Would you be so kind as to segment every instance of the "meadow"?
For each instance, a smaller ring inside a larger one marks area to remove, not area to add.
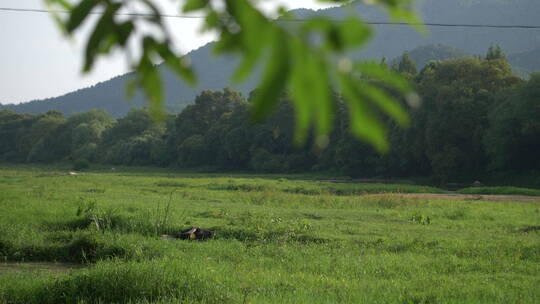
[[[439,188],[406,184],[321,183],[315,176],[181,173],[165,170],[100,170],[68,175],[65,168],[18,166],[2,166],[0,170],[0,303],[379,303],[539,303],[540,297],[540,200],[523,202],[511,201],[495,202],[483,200],[481,196],[466,200],[408,198],[401,193],[448,193]],[[206,241],[172,240],[161,236],[175,233],[192,225],[214,230],[215,237]],[[467,188],[461,193],[482,194],[521,194],[538,195],[537,190],[502,187]]]

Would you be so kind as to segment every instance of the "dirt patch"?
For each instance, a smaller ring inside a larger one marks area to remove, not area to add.
[[[442,194],[420,193],[412,193],[410,194],[379,194],[367,195],[375,197],[380,196],[396,196],[406,198],[416,199],[437,200],[444,200],[467,201],[478,201],[501,202],[523,202],[540,203],[540,197],[529,196],[519,195],[486,195],[464,194]]]
[[[71,263],[64,263],[42,262],[24,262],[20,263],[16,262],[2,262],[0,265],[0,273],[12,272],[40,272],[63,273],[70,272],[74,270],[79,269],[84,267],[84,265]]]

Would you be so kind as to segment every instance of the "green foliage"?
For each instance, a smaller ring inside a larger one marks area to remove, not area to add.
[[[488,113],[496,104],[499,96],[504,96],[505,92],[522,81],[512,74],[507,62],[503,60],[483,60],[470,58],[450,60],[437,63],[431,63],[422,70],[418,77],[418,87],[420,94],[423,98],[423,106],[413,114],[415,125],[410,132],[424,134],[419,136],[420,141],[415,149],[423,149],[414,153],[425,155],[430,163],[434,174],[442,181],[455,180],[476,180],[487,164],[487,158],[482,143],[488,123],[487,119]]]
[[[204,163],[205,155],[205,151],[204,140],[203,136],[199,135],[193,135],[184,140],[178,148],[178,154],[180,155],[179,162],[182,165],[188,167],[192,167],[198,164]]]
[[[82,159],[77,159],[73,164],[73,170],[80,171],[87,169],[90,167],[90,162],[89,164],[88,160],[81,158]]]
[[[312,17],[298,26],[287,26],[289,14],[284,14],[277,20],[270,19],[249,0],[226,0],[219,9],[212,1],[193,0],[185,2],[181,7],[182,13],[199,13],[205,16],[204,30],[217,34],[216,52],[221,54],[228,53],[240,54],[242,60],[233,78],[241,82],[262,63],[266,61],[258,88],[253,100],[253,118],[260,119],[268,115],[277,104],[282,93],[290,89],[296,116],[295,140],[297,144],[305,142],[312,127],[320,139],[314,143],[323,147],[331,130],[335,105],[331,91],[342,91],[351,114],[352,133],[367,141],[380,152],[387,152],[389,147],[383,123],[375,113],[381,111],[404,126],[404,113],[401,106],[393,96],[388,96],[362,77],[362,71],[345,55],[351,50],[365,45],[371,35],[371,30],[359,17],[352,14],[341,23],[322,17]],[[135,1],[150,12],[151,18],[131,17],[115,18],[115,14],[125,9],[131,1],[81,0],[73,4],[70,15],[63,23],[62,29],[69,34],[79,29],[95,8],[104,12],[94,27],[86,45],[84,71],[89,71],[98,57],[111,52],[115,48],[128,49],[128,41],[135,41],[142,46],[142,54],[137,58],[128,57],[136,73],[136,82],[146,93],[150,102],[149,108],[154,117],[164,117],[161,78],[154,64],[158,60],[162,61],[183,79],[191,83],[196,81],[187,59],[173,51],[171,34],[167,31],[158,7],[150,0]],[[395,1],[377,1],[388,10],[392,18],[408,21],[417,21],[412,13],[409,0]],[[147,33],[137,36],[138,28],[148,26],[155,28],[154,34]],[[390,87],[398,84],[394,76],[381,80]],[[47,0],[49,4],[65,7],[70,5],[61,0]],[[406,94],[411,92],[411,88],[400,86],[400,93]],[[347,5],[350,1],[330,1]],[[377,69],[386,70],[382,65]],[[339,63],[335,64],[336,57]]]
[[[413,61],[408,52],[404,52],[398,64],[397,65],[396,70],[400,73],[408,74],[409,75],[413,75],[413,76],[417,74],[417,70],[416,63]]]
[[[430,225],[431,223],[431,218],[428,216],[427,216],[420,214],[415,213],[415,214],[412,215],[409,220],[414,223],[420,224],[423,225]]]
[[[3,143],[0,147],[0,158],[9,161],[18,161],[33,160],[33,158],[40,158],[39,151],[36,150],[36,145],[45,148],[46,144],[45,140],[48,135],[56,131],[65,121],[62,114],[57,111],[50,111],[44,114],[36,115],[18,114],[8,110],[0,111],[0,139]]]
[[[491,168],[498,170],[509,170],[518,172],[524,170],[540,170],[540,162],[537,155],[540,148],[540,75],[535,73],[528,82],[523,84],[490,110],[488,117],[489,125],[484,141],[487,152],[491,157]]]
[[[487,54],[486,55],[486,60],[506,60],[506,56],[499,45],[495,46],[491,46],[488,50]]]
[[[264,149],[260,148],[252,152],[251,165],[253,169],[257,172],[268,173],[274,173],[287,171],[288,168],[286,168],[287,164],[283,156],[277,155],[270,153]]]
[[[104,232],[112,229],[115,224],[115,219],[117,216],[117,210],[112,208],[108,208],[107,210],[104,210],[97,205],[97,201],[94,199],[87,200],[81,199],[76,214],[79,217],[81,217],[91,223],[92,226],[98,231]]]
[[[76,114],[61,122],[54,130],[50,130],[45,134],[41,138],[33,147],[32,151],[28,154],[28,161],[35,162],[48,162],[61,159],[72,159],[83,158],[93,161],[98,161],[97,146],[100,142],[104,130],[110,127],[114,121],[112,117],[106,111],[92,110],[90,111]]]
[[[113,164],[140,165],[148,165],[154,163],[158,163],[158,160],[162,155],[159,150],[162,149],[162,137],[165,131],[163,123],[157,122],[151,118],[151,110],[146,108],[133,108],[124,118],[120,119],[103,133],[102,145],[102,149],[105,153],[103,160]]]

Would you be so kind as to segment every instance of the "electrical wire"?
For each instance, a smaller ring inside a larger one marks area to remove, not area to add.
[[[441,27],[454,27],[477,28],[515,29],[540,29],[540,25],[513,25],[491,24],[475,24],[441,23],[418,23],[396,22],[370,21],[365,21],[364,23],[372,25],[386,25],[409,26],[418,26]],[[64,10],[54,10],[36,9],[14,8],[0,7],[0,11],[15,12],[49,13],[55,13],[68,14],[71,12]],[[163,14],[159,14],[159,17],[168,18],[193,19],[204,19],[204,16],[186,15]],[[155,15],[147,13],[117,13],[114,15],[121,16],[150,17],[154,17]],[[278,22],[304,22],[308,19],[294,18],[289,19],[279,19]],[[88,14],[97,15],[102,15],[104,12],[91,12]],[[341,20],[332,20],[336,22],[341,22]]]

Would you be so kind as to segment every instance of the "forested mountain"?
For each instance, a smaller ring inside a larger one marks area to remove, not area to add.
[[[408,109],[412,124],[405,130],[389,120],[385,125],[392,149],[387,155],[380,155],[369,145],[351,136],[348,117],[341,94],[335,94],[337,111],[332,132],[325,147],[315,148],[312,137],[305,146],[295,146],[292,140],[294,133],[294,111],[287,96],[283,95],[274,112],[263,121],[254,124],[249,114],[253,101],[229,89],[221,91],[204,91],[178,114],[169,114],[163,124],[153,120],[146,108],[133,108],[123,118],[115,119],[104,111],[93,110],[66,117],[56,110],[34,115],[17,113],[7,110],[0,112],[0,161],[15,162],[40,162],[73,161],[77,163],[96,162],[113,165],[149,165],[220,170],[250,170],[258,172],[303,172],[317,170],[332,171],[359,177],[420,177],[442,182],[472,182],[476,180],[510,183],[513,177],[520,178],[520,184],[540,186],[540,89],[540,74],[536,74],[525,80],[514,75],[499,48],[493,47],[483,58],[475,57],[432,62],[418,73],[409,56],[405,54],[393,68],[413,82],[422,101],[421,107],[403,105]]]
[[[68,115],[93,109],[102,109],[107,111],[115,117],[119,117],[125,115],[131,107],[144,105],[144,96],[140,93],[136,94],[131,100],[126,97],[125,87],[132,74],[126,74],[98,84],[59,97],[33,101],[17,105],[0,106],[0,109],[10,109],[18,112],[35,114],[45,112],[49,110],[58,110]],[[192,102],[197,93],[204,89],[217,90],[228,86],[228,77],[238,61],[231,57],[223,57],[217,58],[211,55],[212,43],[193,51],[189,55],[198,76],[198,88],[192,88],[181,81],[166,68],[162,68],[162,78],[165,83],[166,105],[168,109],[177,112],[186,105]],[[236,88],[245,93],[248,89]],[[249,82],[245,87],[254,87]]]
[[[366,48],[353,56],[380,60],[381,56],[391,59],[399,56],[408,49],[420,68],[429,61],[460,57],[470,54],[483,54],[492,45],[500,45],[508,55],[509,61],[521,75],[540,70],[540,37],[538,29],[509,29],[453,27],[428,27],[429,33],[425,36],[407,26],[375,25],[375,37]],[[418,0],[416,6],[425,23],[473,24],[537,25],[540,14],[540,2],[536,0],[462,0],[458,1]],[[126,81],[130,76],[128,74],[59,97],[0,107],[26,113],[41,113],[54,108],[68,115],[95,108],[108,110],[115,117],[125,115],[131,107],[143,105],[145,99],[139,94],[130,103],[126,100],[124,87]],[[211,55],[212,43],[193,51],[189,55],[198,74],[199,82],[196,88],[188,87],[164,69],[163,72],[166,90],[166,103],[168,108],[176,112],[191,102],[200,91],[206,89],[217,90],[226,87],[231,87],[245,94],[255,87],[253,78],[241,87],[230,86],[229,79],[237,61],[234,57],[215,57]],[[381,10],[373,6],[359,5],[355,8],[367,21],[384,21],[389,20]],[[324,10],[314,11],[304,9],[295,11],[295,15],[300,18],[315,14],[322,14],[335,18],[341,18],[347,14],[347,10],[343,8],[332,8]]]

